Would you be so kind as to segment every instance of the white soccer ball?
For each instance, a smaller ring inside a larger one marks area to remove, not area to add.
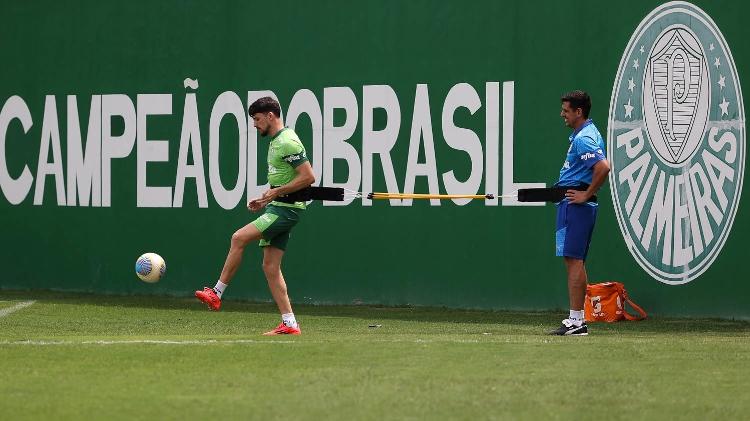
[[[138,277],[143,281],[149,283],[154,283],[160,280],[164,276],[166,269],[166,264],[163,258],[159,255],[155,253],[145,253],[138,258],[135,265],[135,270]]]

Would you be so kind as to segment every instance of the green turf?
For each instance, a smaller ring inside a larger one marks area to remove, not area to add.
[[[296,306],[303,333],[301,337],[265,337],[258,335],[278,323],[279,317],[273,305],[226,300],[220,313],[209,312],[199,302],[185,298],[121,297],[43,292],[0,291],[0,312],[23,301],[36,300],[33,305],[0,317],[0,419],[213,419],[311,419],[315,420],[394,419],[743,419],[750,413],[750,323],[744,321],[669,319],[591,325],[589,337],[560,338],[543,335],[558,324],[562,314],[470,311],[429,308],[386,308],[362,306]]]

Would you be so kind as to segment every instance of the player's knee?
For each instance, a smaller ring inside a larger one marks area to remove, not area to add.
[[[564,259],[565,263],[570,267],[583,267],[584,265],[584,260],[577,258],[565,256]]]
[[[240,231],[237,231],[232,234],[231,239],[231,246],[233,247],[240,248],[244,248],[249,242],[249,241],[246,237],[242,235]]]
[[[264,260],[262,264],[262,268],[265,274],[269,279],[280,272],[280,265],[276,262]]]

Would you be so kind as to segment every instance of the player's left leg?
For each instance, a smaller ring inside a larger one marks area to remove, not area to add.
[[[566,266],[568,285],[569,298],[570,308],[574,310],[583,310],[586,291],[587,279],[587,275],[584,261],[580,259],[568,257],[564,257],[564,261]]]
[[[585,261],[593,232],[598,207],[587,204],[579,205],[563,202],[558,209],[557,236],[557,255],[565,258],[570,308],[569,317],[563,320],[561,326],[549,334],[556,335],[587,335],[588,331],[584,316],[584,305],[587,282],[587,275],[585,267]]]
[[[270,244],[264,247],[263,265],[262,266],[272,295],[282,316],[282,322],[277,328],[264,334],[265,335],[292,334],[300,334],[301,332],[292,310],[291,304],[288,296],[286,283],[281,270],[281,264],[285,251]]]
[[[289,298],[288,299],[287,288],[281,269],[281,262],[285,251],[271,246],[265,246],[263,253],[264,253],[262,267],[267,280],[272,295],[278,307],[281,314],[290,313],[292,310]]]
[[[588,329],[584,317],[584,303],[586,291],[587,277],[584,260],[565,256],[564,260],[566,268],[569,297],[570,310],[568,318],[563,320],[559,328],[550,332],[550,334],[564,336],[570,335],[577,336],[583,336],[588,334]]]
[[[587,331],[584,314],[584,304],[586,292],[587,280],[587,274],[585,268],[585,264],[584,260],[576,258],[566,257],[564,259],[566,267],[568,285],[570,312],[568,320],[572,323],[574,327],[584,327],[578,331]]]

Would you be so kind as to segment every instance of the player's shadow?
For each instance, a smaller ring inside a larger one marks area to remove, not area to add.
[[[0,290],[0,300],[24,301],[33,300],[41,302],[62,305],[81,305],[101,307],[113,307],[134,308],[196,311],[207,312],[206,306],[190,295],[168,295],[110,294],[97,294],[89,292],[45,290]]]

